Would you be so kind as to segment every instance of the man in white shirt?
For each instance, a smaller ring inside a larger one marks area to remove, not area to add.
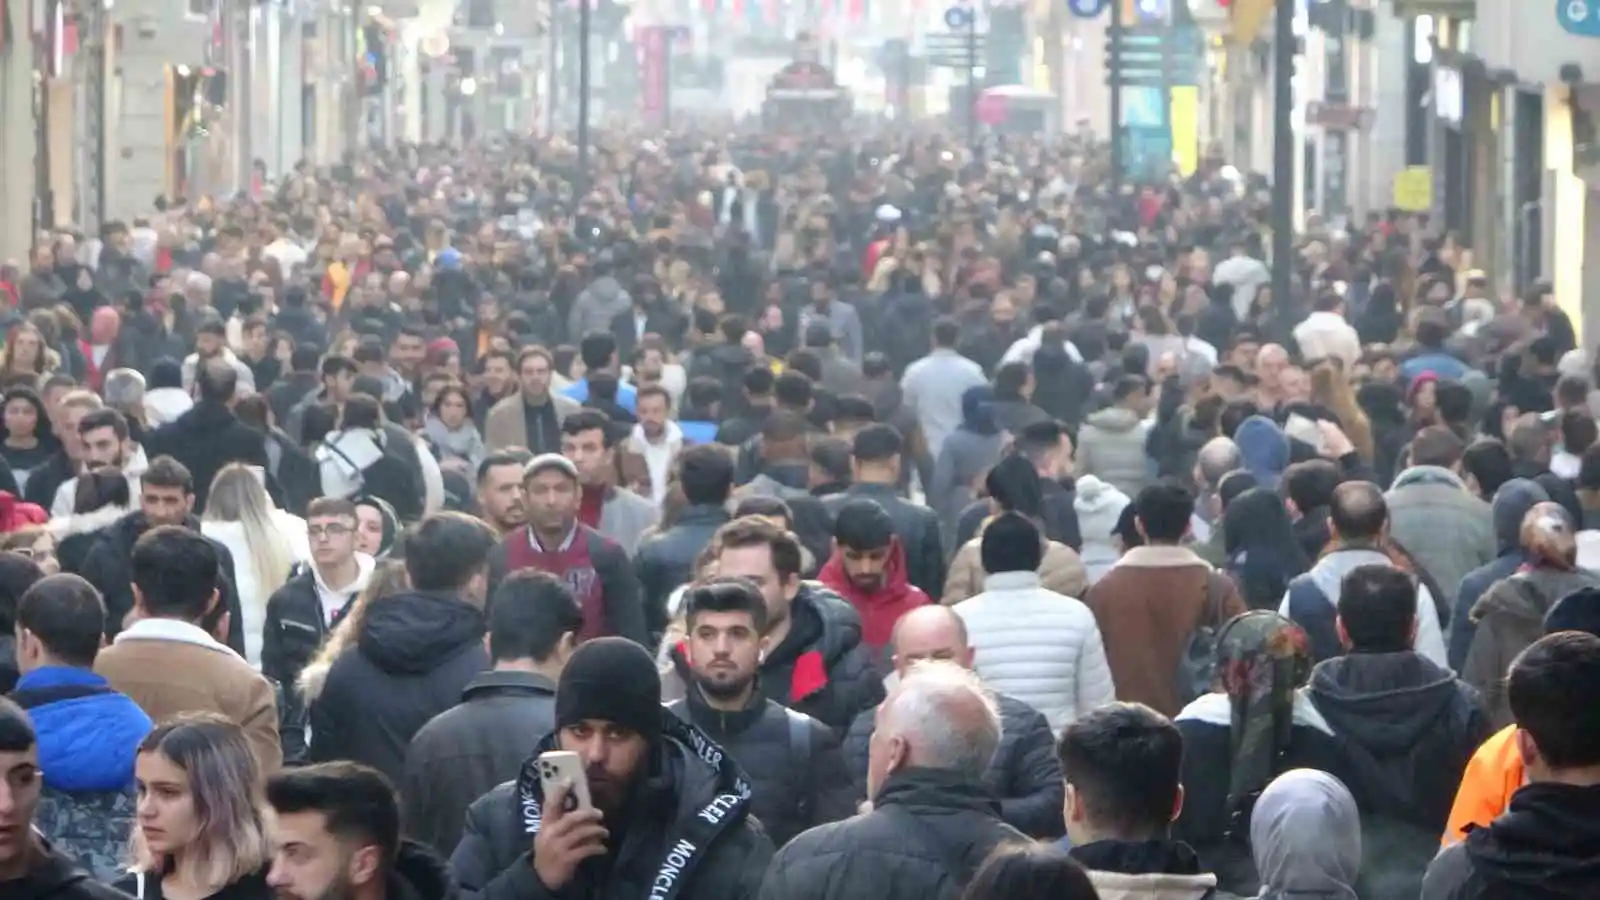
[[[634,426],[629,439],[629,449],[643,456],[651,482],[651,499],[659,507],[666,495],[675,460],[684,445],[683,432],[676,422],[670,420],[671,404],[670,395],[664,386],[653,384],[639,388],[636,399],[639,422]]]
[[[121,470],[128,482],[130,497],[139,495],[142,475],[148,467],[148,459],[142,446],[132,440],[126,418],[118,410],[99,408],[85,413],[77,423],[76,428],[83,450],[82,462],[86,471],[101,467]],[[75,511],[78,476],[66,480],[58,489],[50,507],[52,517],[71,516]]]

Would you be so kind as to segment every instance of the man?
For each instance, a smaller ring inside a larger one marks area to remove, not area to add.
[[[1236,241],[1230,248],[1228,258],[1217,264],[1211,275],[1212,283],[1219,286],[1226,284],[1233,288],[1232,305],[1238,320],[1246,319],[1257,290],[1263,286],[1270,286],[1271,272],[1262,260],[1251,255],[1245,241]]]
[[[301,443],[305,441],[304,425],[307,412],[315,407],[326,406],[331,408],[335,422],[352,391],[358,368],[353,360],[346,356],[330,355],[321,360],[319,371],[321,389],[306,394],[298,400],[290,410],[288,418],[282,419],[285,431]]]
[[[823,724],[763,697],[757,683],[767,618],[764,598],[751,582],[740,579],[718,579],[689,589],[684,597],[687,655],[693,684],[684,698],[667,705],[673,713],[701,729],[736,761],[751,779],[753,791],[752,811],[778,847],[810,827],[853,816],[856,802],[833,731]]]
[[[826,325],[829,329],[832,340],[847,359],[859,364],[864,352],[862,323],[858,312],[854,306],[838,299],[836,287],[831,281],[831,273],[819,269],[810,280],[810,306],[802,307],[799,313],[798,331],[803,335],[808,334],[813,323]]]
[[[197,377],[198,403],[173,422],[146,436],[145,448],[150,458],[167,455],[184,464],[192,474],[195,484],[195,507],[198,512],[203,512],[211,483],[219,471],[228,464],[238,462],[267,469],[270,465],[261,433],[239,422],[231,409],[240,385],[233,368],[212,359],[202,366]]]
[[[679,484],[687,505],[678,515],[671,526],[643,539],[635,559],[635,568],[644,604],[647,628],[653,640],[657,640],[667,627],[667,599],[675,589],[694,580],[694,563],[709,544],[717,530],[730,520],[727,505],[732,490],[733,464],[726,451],[716,446],[696,446],[684,451],[680,459]]]
[[[472,404],[480,433],[485,427],[489,412],[497,403],[516,394],[519,388],[517,374],[516,358],[506,351],[491,350],[479,360],[478,373],[481,377],[482,389]]]
[[[532,346],[523,349],[518,359],[517,368],[521,389],[519,393],[499,401],[489,411],[484,428],[484,443],[491,452],[512,447],[524,447],[536,454],[560,451],[562,422],[570,415],[579,411],[582,405],[566,397],[550,392],[555,363],[552,355],[542,347]]]
[[[105,407],[102,399],[92,391],[67,389],[52,406],[46,393],[46,408],[52,417],[51,428],[61,445],[61,449],[33,469],[28,478],[22,497],[26,502],[33,503],[46,510],[51,510],[61,485],[81,474],[86,462],[86,454],[79,428],[83,419],[91,413]],[[45,423],[39,423],[36,427],[43,428]]]
[[[1390,520],[1385,497],[1371,482],[1348,482],[1335,489],[1330,509],[1331,547],[1310,571],[1291,580],[1279,611],[1305,629],[1315,660],[1331,659],[1343,652],[1337,635],[1336,614],[1345,575],[1362,565],[1396,565],[1385,545]],[[1435,599],[1425,584],[1416,584],[1416,651],[1442,668],[1449,666]]]
[[[997,692],[995,698],[1002,724],[1000,743],[982,778],[1000,804],[1000,819],[1030,837],[1043,840],[1063,834],[1061,811],[1064,789],[1050,725],[1040,711],[1013,697]],[[903,680],[917,664],[927,660],[948,661],[973,671],[977,652],[971,647],[963,620],[946,607],[930,607],[909,612],[896,626],[891,649],[895,675]],[[869,747],[875,731],[876,711],[868,710],[858,715],[845,740],[846,760],[858,788],[865,790],[869,763]]]
[[[289,371],[280,375],[279,380],[266,391],[266,396],[276,422],[287,424],[292,420],[295,407],[306,398],[315,396],[320,385],[319,364],[320,348],[312,345],[300,345],[295,347],[290,356]]]
[[[790,532],[760,518],[749,517],[728,522],[711,540],[718,549],[713,566],[720,577],[748,578],[760,588],[767,606],[767,651],[760,668],[760,685],[764,696],[821,721],[841,733],[859,713],[877,704],[884,696],[882,684],[874,671],[870,651],[861,644],[860,617],[848,603],[820,585],[800,580],[803,559],[800,545]],[[679,645],[670,650],[675,672],[667,676],[663,701],[680,699],[691,680],[685,646]]]
[[[527,524],[526,498],[523,480],[523,469],[533,456],[522,450],[503,450],[488,454],[478,466],[476,498],[480,517],[502,537]]]
[[[753,365],[744,371],[739,380],[741,395],[739,404],[729,403],[730,414],[723,418],[716,434],[715,443],[731,447],[741,447],[761,433],[764,424],[774,411],[773,392],[775,388],[776,378],[771,369],[764,365]]]
[[[622,884],[649,883],[652,896],[690,900],[752,900],[771,857],[772,843],[750,817],[752,786],[733,760],[699,730],[660,707],[660,676],[647,651],[621,638],[601,638],[579,646],[560,675],[555,698],[556,728],[538,744],[516,780],[498,786],[470,806],[462,839],[451,857],[451,871],[469,900],[519,900],[531,897],[585,897],[606,895]],[[569,807],[570,785],[560,785],[547,797],[536,758],[551,749],[575,753],[583,765],[593,809]],[[648,778],[651,802],[636,801]]]
[[[679,425],[670,419],[672,404],[670,393],[661,385],[649,385],[638,389],[636,396],[638,422],[634,425],[624,445],[627,450],[642,456],[650,478],[650,500],[659,508],[667,495],[675,462],[685,445],[684,434]]]
[[[656,523],[659,512],[649,500],[617,485],[616,436],[604,414],[592,409],[583,409],[567,417],[561,425],[561,453],[575,466],[582,483],[577,519],[620,545],[627,554],[632,554],[645,531]]]
[[[1300,358],[1308,360],[1335,359],[1341,363],[1343,372],[1352,371],[1362,356],[1361,340],[1355,329],[1348,323],[1343,295],[1332,291],[1324,291],[1313,302],[1312,312],[1293,329],[1293,336],[1300,351]]]
[[[499,784],[515,779],[528,750],[553,729],[555,689],[561,670],[577,646],[584,619],[580,606],[564,583],[544,572],[524,571],[512,574],[495,591],[486,639],[493,668],[474,677],[462,693],[460,703],[430,720],[413,738],[406,756],[405,775],[402,786],[408,835],[442,853],[453,850],[460,839],[467,807]]]
[[[127,896],[86,876],[69,856],[51,845],[47,837],[34,828],[35,816],[45,784],[35,730],[27,714],[12,701],[0,697],[0,896],[45,900],[131,900]]]
[[[1060,423],[1051,420],[1034,423],[1015,436],[1012,449],[1014,455],[1031,463],[1037,476],[1036,496],[1020,495],[1012,498],[1012,509],[1038,517],[1046,538],[1076,552],[1085,546],[1076,510],[1076,492],[1070,485],[1074,469],[1072,441]],[[956,539],[962,548],[971,544],[984,522],[994,511],[994,503],[980,498],[963,510],[956,527]]]
[[[1588,811],[1600,774],[1600,717],[1593,702],[1593,686],[1600,677],[1600,638],[1581,632],[1559,632],[1541,638],[1518,656],[1507,677],[1507,693],[1517,727],[1514,742],[1525,767],[1526,783],[1512,797],[1508,810],[1489,825],[1470,831],[1465,840],[1444,849],[1429,866],[1420,893],[1422,900],[1487,900],[1500,897],[1587,897],[1600,890],[1589,849],[1596,838],[1596,819]],[[1525,861],[1538,860],[1530,870]]]
[[[334,762],[286,770],[267,779],[264,798],[272,809],[274,851],[266,881],[280,900],[450,900],[455,894],[440,860],[418,845],[401,839],[399,801],[390,782],[374,769],[348,762]]]
[[[675,313],[671,306],[660,301],[658,290],[653,282],[636,288],[632,293],[630,308],[616,314],[610,321],[609,332],[620,359],[633,359],[636,351],[647,335],[654,334],[670,339],[675,345],[682,334],[686,323],[681,315]]]
[[[308,538],[312,557],[310,565],[301,566],[269,597],[265,614],[260,661],[262,673],[284,688],[284,743],[287,756],[296,761],[304,754],[302,692],[297,689],[300,674],[367,584],[376,564],[371,556],[356,551],[357,510],[351,501],[343,498],[319,497],[308,505],[306,515]],[[293,735],[286,731],[293,724]]]
[[[1063,731],[1056,749],[1067,788],[1063,812],[1073,858],[1084,866],[1102,897],[1208,900],[1216,896],[1218,880],[1214,874],[1201,872],[1197,855],[1185,843],[1171,839],[1170,828],[1182,808],[1184,789],[1180,781],[1183,750],[1183,736],[1170,720],[1141,703],[1113,703],[1088,713]]]
[[[402,388],[409,391],[421,373],[421,368],[427,353],[427,337],[416,325],[404,325],[396,332],[389,349],[390,372],[400,383]]]
[[[911,364],[902,376],[901,385],[904,405],[915,412],[930,454],[936,459],[946,436],[959,427],[963,420],[961,398],[967,389],[989,384],[981,366],[960,354],[956,349],[961,333],[959,324],[953,319],[943,318],[934,324],[932,350],[927,356]]]
[[[385,388],[379,379],[361,374],[352,382],[351,397],[371,397],[379,411],[379,429],[383,433],[383,456],[402,467],[408,475],[410,484],[421,489],[419,497],[414,490],[403,496],[391,491],[395,498],[391,501],[405,522],[409,523],[426,513],[436,511],[443,506],[444,492],[443,474],[436,456],[424,439],[391,416],[382,398]],[[368,492],[378,493],[373,486]]]
[[[894,532],[904,548],[907,574],[911,583],[932,599],[937,600],[942,592],[946,573],[939,521],[936,513],[925,506],[908,502],[899,496],[898,488],[904,445],[903,437],[891,426],[879,423],[862,429],[852,439],[853,483],[845,492],[827,497],[823,502],[834,517],[845,503],[854,499],[870,499],[882,506],[894,523]]]
[[[634,386],[620,380],[620,368],[617,341],[609,332],[594,332],[583,336],[579,346],[579,353],[585,369],[585,376],[563,389],[562,395],[581,404],[589,399],[588,376],[595,374],[605,373],[619,378],[616,401],[630,414],[637,414],[637,392]]]
[[[581,489],[578,469],[567,457],[546,453],[531,460],[524,472],[524,493],[526,497],[528,526],[507,533],[490,555],[490,584],[493,589],[505,575],[531,568],[548,573],[565,584],[578,600],[584,619],[579,641],[606,635],[622,635],[645,646],[647,639],[647,617],[640,599],[639,587],[625,549],[578,519]]]
[[[1145,545],[1130,549],[1087,593],[1085,600],[1099,625],[1118,700],[1147,704],[1159,712],[1177,714],[1183,705],[1210,687],[1179,683],[1180,666],[1194,632],[1201,627],[1218,627],[1247,609],[1234,585],[1183,545],[1193,510],[1193,497],[1185,487],[1163,481],[1146,488],[1134,500],[1136,529]]]
[[[125,871],[123,851],[135,815],[134,762],[138,747],[153,726],[150,719],[131,698],[112,689],[92,668],[103,641],[104,608],[97,591],[79,576],[63,574],[45,577],[23,595],[16,612],[17,662],[22,675],[11,697],[28,713],[36,728],[44,788],[35,822],[57,849],[102,881],[112,881]]]
[[[991,410],[994,422],[1000,429],[1013,435],[1019,433],[1028,426],[1051,418],[1047,413],[1031,401],[1036,385],[1032,368],[1028,362],[1016,361],[1002,364],[995,372]]]
[[[1198,490],[1194,514],[1191,518],[1191,534],[1197,553],[1214,565],[1222,565],[1222,548],[1220,521],[1221,507],[1218,491],[1224,476],[1242,467],[1242,461],[1237,444],[1230,438],[1218,436],[1203,444],[1196,455],[1193,477]]]
[[[101,592],[107,612],[105,626],[108,638],[114,637],[124,628],[124,621],[136,605],[130,574],[133,549],[139,538],[151,529],[164,526],[181,526],[199,535],[201,523],[192,515],[194,500],[193,480],[187,469],[170,457],[155,457],[141,481],[138,510],[123,517],[99,533],[85,558],[80,574]],[[222,608],[230,613],[223,629],[225,643],[242,654],[244,645],[242,617],[235,585],[234,564],[229,552],[220,542],[210,541],[219,559],[217,588],[221,593]]]
[[[200,378],[201,370],[211,363],[233,371],[235,382],[244,395],[255,393],[253,374],[249,367],[227,347],[226,327],[220,319],[211,318],[200,325],[196,334],[195,352],[185,358],[182,365],[182,382],[185,390],[191,390]]]
[[[483,644],[488,556],[495,542],[491,531],[480,521],[458,513],[438,513],[425,518],[407,537],[406,568],[411,591],[384,598],[365,615],[356,641],[333,662],[318,700],[311,708],[310,760],[348,759],[370,765],[394,779],[401,777],[406,749],[415,733],[433,716],[455,704],[470,679],[489,666]]]
[[[1088,415],[1078,436],[1076,468],[1079,475],[1094,475],[1130,497],[1136,497],[1150,480],[1144,448],[1149,428],[1146,418],[1151,408],[1150,380],[1141,375],[1123,375],[1115,381],[1112,391],[1113,405]]]
[[[218,713],[244,730],[263,772],[275,772],[283,760],[278,728],[278,710],[272,684],[216,636],[226,633],[231,616],[217,588],[221,567],[217,546],[197,533],[175,525],[160,525],[139,538],[131,554],[131,580],[137,618],[95,660],[94,671],[104,677],[111,687],[132,697],[154,722],[182,713],[200,711]]]
[[[149,459],[143,447],[131,438],[127,419],[117,410],[103,408],[86,413],[78,422],[78,432],[82,448],[84,465],[89,468],[105,467],[121,471],[126,479],[130,496],[139,492],[140,478],[148,467]],[[60,484],[49,511],[52,517],[65,517],[74,514],[79,479],[75,476]]]
[[[828,324],[821,321],[812,321],[804,333],[805,347],[820,358],[822,369],[820,386],[838,396],[864,393],[866,385],[860,364],[842,353]]]
[[[1411,441],[1411,465],[1398,475],[1385,497],[1390,516],[1390,534],[1447,595],[1434,599],[1452,610],[1459,585],[1470,572],[1494,560],[1498,552],[1494,516],[1490,505],[1472,493],[1460,477],[1461,461],[1466,447],[1460,438],[1446,426],[1433,426],[1420,430]]]
[[[1001,739],[1001,718],[993,698],[974,674],[954,662],[927,660],[910,668],[877,710],[868,754],[867,791],[871,812],[810,830],[789,843],[775,856],[762,886],[762,900],[854,900],[858,898],[901,900],[954,896],[995,847],[1027,839],[1001,819],[999,804],[983,782]]]
[[[606,332],[616,316],[629,310],[632,305],[632,297],[615,276],[615,262],[610,251],[599,253],[592,262],[591,269],[595,277],[572,302],[567,323],[567,336],[569,340],[581,340],[590,333]]]
[[[1312,704],[1328,723],[1341,748],[1340,773],[1361,807],[1363,840],[1380,840],[1386,851],[1363,869],[1363,882],[1375,896],[1415,896],[1421,885],[1421,875],[1434,855],[1466,764],[1492,730],[1478,693],[1442,667],[1415,653],[1417,591],[1411,576],[1388,565],[1362,565],[1342,578],[1336,626],[1346,655],[1320,662],[1313,671],[1309,694]]]
[[[833,553],[818,575],[818,581],[849,601],[862,619],[862,641],[877,660],[882,659],[896,622],[907,612],[930,603],[928,595],[908,582],[906,557],[902,543],[895,533],[893,520],[877,501],[869,499],[851,499],[840,506],[835,519]]]

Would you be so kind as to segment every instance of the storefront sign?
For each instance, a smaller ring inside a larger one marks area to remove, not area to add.
[[[1431,167],[1425,166],[1411,166],[1397,173],[1394,179],[1392,204],[1395,208],[1412,213],[1429,212],[1432,207],[1432,197],[1433,179]]]

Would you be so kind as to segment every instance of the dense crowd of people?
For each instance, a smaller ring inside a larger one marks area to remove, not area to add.
[[[1214,158],[1188,179],[1112,190],[1103,146],[998,138],[973,151],[935,133],[841,138],[603,133],[586,170],[560,138],[376,151],[331,170],[303,166],[256,198],[163,201],[150,216],[90,234],[44,233],[25,271],[7,267],[0,383],[0,896],[52,900],[674,900],[1225,900],[1510,900],[1599,896],[1600,717],[1591,701],[1600,668],[1600,372],[1544,283],[1499,298],[1425,217],[1392,213],[1297,236],[1289,296],[1273,295],[1258,186]]]

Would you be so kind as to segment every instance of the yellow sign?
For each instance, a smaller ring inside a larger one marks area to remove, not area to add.
[[[1433,204],[1432,197],[1433,185],[1431,168],[1427,166],[1410,166],[1395,175],[1393,189],[1393,206],[1405,212],[1426,212],[1431,210]]]

